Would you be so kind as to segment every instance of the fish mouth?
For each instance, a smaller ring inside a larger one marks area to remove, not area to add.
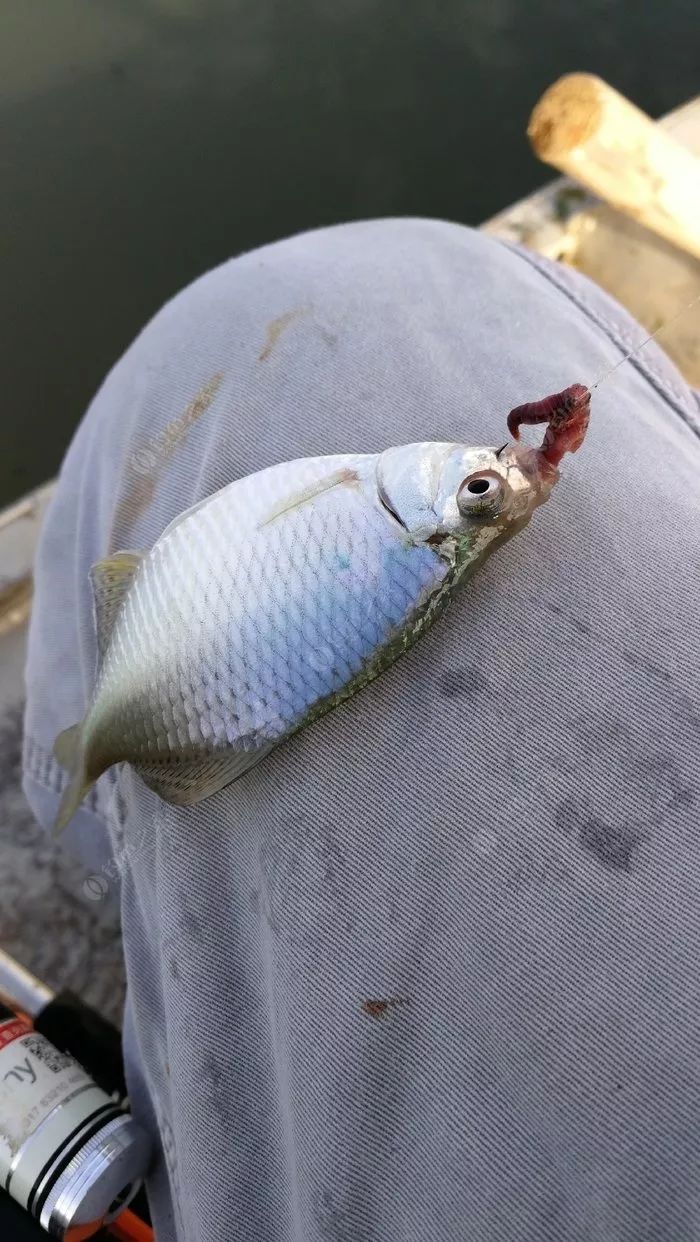
[[[576,452],[583,443],[589,422],[591,394],[589,389],[576,382],[560,392],[552,394],[540,400],[515,407],[509,414],[507,420],[508,430],[515,441],[520,439],[520,426],[546,424],[545,436],[539,449],[528,451],[530,469],[535,471],[544,482],[557,477],[559,463],[567,452]]]

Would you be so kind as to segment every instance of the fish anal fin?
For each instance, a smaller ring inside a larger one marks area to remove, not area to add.
[[[263,759],[273,747],[273,743],[251,750],[219,753],[195,759],[180,760],[174,757],[172,763],[134,764],[136,771],[146,785],[165,801],[173,805],[186,806],[196,804],[232,783]]]
[[[93,591],[96,631],[99,657],[101,659],[108,644],[116,616],[143,558],[142,552],[120,551],[96,563],[90,570],[90,575]]]

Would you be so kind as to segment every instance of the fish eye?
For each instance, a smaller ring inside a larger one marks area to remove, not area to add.
[[[468,517],[479,515],[492,515],[500,509],[505,493],[504,483],[500,476],[494,471],[481,471],[469,476],[462,482],[457,494],[457,505],[460,512],[463,516]]]

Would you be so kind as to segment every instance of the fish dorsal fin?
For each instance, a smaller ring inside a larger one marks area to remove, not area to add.
[[[81,740],[82,724],[78,723],[66,729],[59,734],[55,741],[53,750],[54,756],[59,764],[68,771],[72,770],[76,763]]]
[[[211,501],[217,493],[205,497],[198,501],[188,508],[177,515],[165,528],[159,538],[159,541],[163,539],[168,535],[176,528]]]
[[[99,660],[103,657],[113,629],[115,619],[136,572],[143,558],[143,553],[125,551],[120,551],[96,563],[90,570],[90,578],[92,584]]]

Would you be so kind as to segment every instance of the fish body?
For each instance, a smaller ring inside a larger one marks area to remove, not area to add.
[[[523,527],[554,486],[556,470],[541,463],[535,450],[511,444],[499,450],[444,443],[423,443],[389,449],[380,454],[319,457],[276,465],[228,485],[174,520],[147,554],[118,553],[92,569],[100,661],[93,701],[84,722],[59,737],[55,753],[74,773],[60,809],[57,828],[68,822],[90,785],[112,764],[128,761],[163,798],[178,805],[197,802],[241,775],[279,743],[344,700],[385,669],[430,626],[457,586],[497,545]]]

